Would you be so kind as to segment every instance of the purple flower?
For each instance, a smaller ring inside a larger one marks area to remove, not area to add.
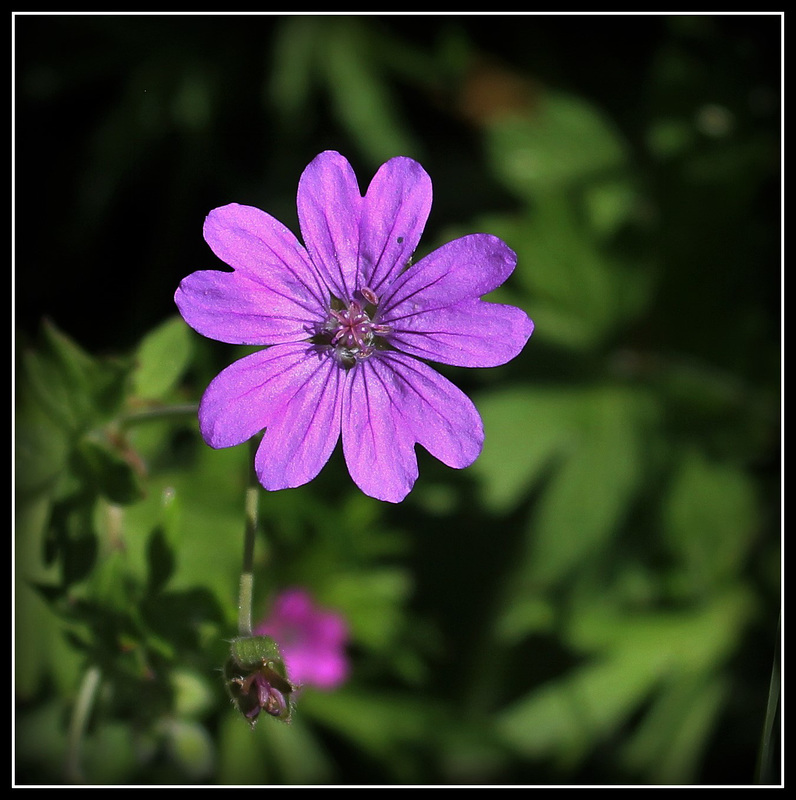
[[[290,680],[300,686],[312,686],[322,689],[333,689],[344,683],[348,676],[349,666],[345,651],[348,638],[348,627],[344,618],[335,612],[324,610],[315,606],[309,594],[302,588],[294,588],[283,591],[277,598],[268,618],[255,627],[253,634],[270,636],[278,643]]]
[[[211,448],[234,447],[265,429],[254,463],[260,482],[269,491],[302,485],[314,478],[328,460],[341,435],[344,456],[352,478],[364,493],[387,502],[401,502],[417,479],[416,442],[449,467],[466,468],[479,456],[483,441],[483,425],[473,403],[457,388],[419,358],[464,367],[491,367],[506,363],[518,354],[533,331],[533,323],[521,309],[479,299],[506,281],[516,265],[516,254],[496,236],[477,233],[454,240],[410,265],[431,208],[431,179],[417,162],[401,156],[382,164],[363,198],[350,164],[338,152],[321,152],[306,168],[298,184],[297,209],[304,246],[279,221],[254,207],[232,204],[211,211],[204,224],[204,237],[215,254],[235,271],[197,271],[182,281],[174,298],[185,321],[201,334],[226,343],[269,346],[226,367],[209,385],[199,407],[200,430]]]

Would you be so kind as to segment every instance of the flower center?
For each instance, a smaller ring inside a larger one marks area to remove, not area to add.
[[[349,367],[371,356],[379,344],[378,337],[387,335],[391,330],[389,326],[373,322],[372,318],[378,304],[378,298],[373,291],[365,287],[359,291],[364,303],[356,299],[350,301],[347,306],[333,297],[328,318],[323,329],[324,337],[333,348],[337,357],[344,366]]]

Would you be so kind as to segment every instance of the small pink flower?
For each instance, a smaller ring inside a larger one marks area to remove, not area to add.
[[[269,616],[254,629],[253,634],[271,636],[279,645],[291,682],[303,686],[311,686],[326,690],[336,689],[346,681],[349,671],[349,665],[345,650],[348,639],[348,626],[344,618],[337,613],[317,607],[308,592],[301,588],[292,588],[284,591],[276,598]]]

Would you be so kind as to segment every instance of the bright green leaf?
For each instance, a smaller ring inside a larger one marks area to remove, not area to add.
[[[396,155],[418,155],[418,147],[396,110],[396,102],[381,71],[370,33],[353,17],[339,17],[332,23],[334,31],[327,30],[323,45],[322,75],[325,77],[337,117],[373,164],[377,165]]]
[[[639,775],[650,784],[679,785],[691,784],[696,780],[698,767],[704,754],[704,749],[722,703],[726,701],[729,689],[726,681],[713,675],[679,676],[665,685],[640,725],[623,749],[623,760],[630,775]]]
[[[747,592],[736,590],[718,598],[711,606],[689,611],[630,616],[618,610],[610,610],[591,599],[572,612],[573,626],[568,637],[570,644],[589,655],[584,663],[557,679],[545,683],[505,709],[497,718],[497,730],[508,744],[526,756],[553,759],[562,766],[571,767],[618,730],[662,687],[674,680],[710,675],[726,661],[740,641],[754,604]],[[703,737],[707,734],[712,705],[702,708],[699,720],[687,716],[680,720],[681,725],[700,722],[699,734]],[[672,765],[678,766],[678,757],[673,750]]]
[[[514,387],[483,394],[474,398],[485,426],[485,439],[483,451],[471,469],[482,481],[483,500],[487,507],[496,512],[507,511],[518,504],[536,484],[557,454],[567,447],[577,436],[574,415],[575,393],[566,387]]]
[[[173,317],[160,325],[144,337],[135,354],[135,367],[133,373],[133,390],[137,398],[148,400],[159,400],[164,398],[178,383],[188,366],[193,354],[192,333],[181,317]]]
[[[574,95],[548,90],[543,95],[538,106],[521,116],[500,116],[490,123],[485,141],[496,172],[506,185],[523,198],[534,198],[537,193],[574,185],[624,167],[627,160],[626,145],[608,117],[587,101]]]
[[[166,729],[169,754],[182,773],[186,774],[190,779],[195,780],[208,776],[213,770],[215,765],[215,748],[212,740],[206,728],[196,721],[174,720],[166,724]]]
[[[736,574],[743,565],[745,556],[757,535],[760,523],[754,487],[746,474],[734,465],[711,462],[699,452],[693,451],[685,454],[670,485],[664,513],[665,536],[670,546],[679,556],[690,580],[701,591]]]
[[[633,394],[608,388],[584,392],[580,404],[581,422],[578,439],[553,473],[532,514],[528,530],[531,552],[528,568],[538,581],[551,582],[559,579],[580,563],[589,561],[615,537],[632,501],[644,468],[639,398]]]

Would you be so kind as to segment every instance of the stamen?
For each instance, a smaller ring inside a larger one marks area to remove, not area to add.
[[[361,287],[360,292],[366,301],[372,305],[377,306],[379,301],[378,297],[373,290],[368,287]]]
[[[358,291],[366,307],[358,300],[351,300],[346,307],[333,297],[330,304],[329,315],[323,329],[342,364],[349,367],[370,357],[374,353],[375,338],[388,335],[391,331],[390,326],[380,323],[374,323],[371,316],[375,311],[380,298],[369,287],[364,287]]]

